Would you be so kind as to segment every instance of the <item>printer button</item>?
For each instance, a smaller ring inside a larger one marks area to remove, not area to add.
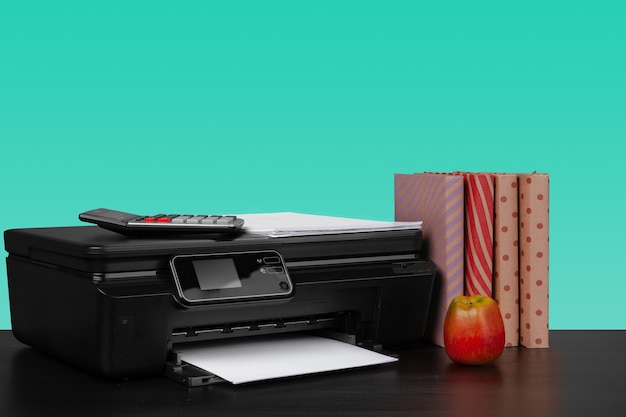
[[[276,256],[272,256],[268,257],[264,257],[262,261],[266,264],[280,264],[280,258]]]
[[[392,265],[394,273],[399,274],[412,274],[418,272],[422,268],[425,263],[419,260],[417,261],[397,262]]]
[[[119,317],[115,319],[114,333],[112,354],[114,361],[121,361],[132,357],[133,353],[134,317]]]

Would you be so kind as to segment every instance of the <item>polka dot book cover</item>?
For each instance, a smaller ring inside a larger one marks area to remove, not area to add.
[[[493,278],[493,296],[498,303],[502,314],[505,328],[505,347],[519,346],[519,258],[518,195],[518,179],[516,174],[494,174],[495,185],[494,208],[495,213],[494,218]]]
[[[546,348],[550,345],[548,339],[549,331],[548,315],[549,237],[549,175],[534,173],[519,175],[519,223],[520,245],[519,255],[520,273],[520,345],[531,348]]]

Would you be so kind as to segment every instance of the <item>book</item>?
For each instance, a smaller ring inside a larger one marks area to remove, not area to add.
[[[493,263],[493,238],[494,216],[494,175],[487,173],[472,173],[466,172],[462,174],[465,180],[465,295],[474,295],[478,294],[492,297]]]
[[[519,239],[520,249],[519,253],[520,283],[520,345],[531,348],[549,348],[548,298],[549,262],[549,174],[532,173],[518,175],[519,193]]]
[[[494,178],[495,182],[494,219],[493,288],[493,297],[497,302],[502,313],[505,330],[505,347],[519,346],[519,234],[518,221],[519,217],[518,208],[518,179],[516,174],[495,173]]]
[[[450,303],[454,297],[463,295],[464,287],[464,209],[465,205],[464,194],[464,181],[463,176],[431,173],[418,173],[416,174],[398,174],[394,176],[395,221],[422,221],[422,233],[426,254],[437,266],[437,275],[435,289],[433,293],[426,335],[436,345],[443,346],[443,322]]]

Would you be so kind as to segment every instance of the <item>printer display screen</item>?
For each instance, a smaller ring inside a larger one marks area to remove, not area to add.
[[[237,301],[260,298],[290,297],[293,292],[293,286],[281,255],[276,250],[260,251],[183,255],[174,256],[170,261],[171,271],[180,296],[179,300],[184,304],[195,305],[220,302]]]
[[[233,288],[241,288],[242,284],[236,269],[233,258],[224,258],[222,259],[210,259],[196,260],[192,261],[198,282],[201,290],[207,290]]]

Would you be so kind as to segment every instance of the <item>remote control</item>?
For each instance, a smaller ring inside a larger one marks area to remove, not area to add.
[[[223,215],[193,215],[161,214],[145,216],[101,208],[84,212],[79,214],[79,220],[86,222],[93,223],[103,228],[127,235],[153,235],[199,233],[231,233],[240,230],[245,221],[237,216]]]

